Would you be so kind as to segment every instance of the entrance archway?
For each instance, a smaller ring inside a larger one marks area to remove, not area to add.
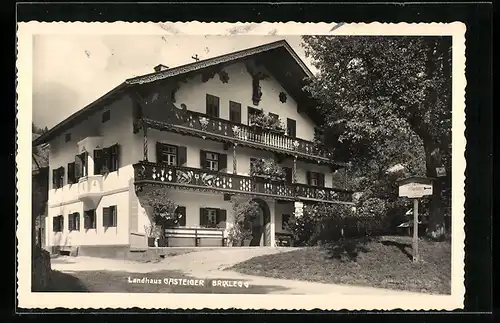
[[[271,236],[270,227],[270,219],[271,215],[269,206],[264,200],[257,198],[251,200],[255,202],[259,205],[260,212],[259,216],[252,222],[252,235],[253,237],[250,243],[250,246],[270,246],[270,240]]]

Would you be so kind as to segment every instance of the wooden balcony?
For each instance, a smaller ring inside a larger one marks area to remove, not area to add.
[[[341,189],[321,187],[317,187],[301,184],[287,184],[282,181],[269,181],[261,180],[248,176],[237,175],[200,169],[167,165],[142,161],[134,165],[135,179],[136,190],[140,190],[143,186],[152,185],[163,185],[172,186],[181,189],[190,189],[196,191],[210,191],[233,194],[239,194],[271,197],[279,200],[298,201],[296,200],[333,203],[352,203],[352,192]]]
[[[146,126],[160,130],[164,130],[206,138],[231,143],[237,143],[242,146],[273,151],[279,153],[290,155],[295,155],[300,158],[308,159],[324,163],[344,165],[343,163],[333,161],[331,154],[313,142],[288,136],[284,134],[276,133],[239,123],[235,123],[228,120],[208,116],[204,114],[184,109],[184,110],[173,107],[165,107],[164,111],[154,112],[135,122],[138,123],[142,122]]]

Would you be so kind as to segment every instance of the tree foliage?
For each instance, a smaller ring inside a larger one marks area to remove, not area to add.
[[[153,220],[164,227],[169,227],[174,225],[178,223],[180,214],[176,213],[177,205],[169,196],[168,188],[153,188],[145,191],[141,197],[141,201],[147,206],[149,206],[153,213],[152,216]]]
[[[397,164],[404,164],[404,171],[397,175],[423,175],[436,178],[436,167],[444,166],[447,171],[447,177],[436,180],[430,206],[430,221],[429,234],[435,238],[443,236],[443,202],[449,204],[451,164],[451,37],[412,37],[304,36],[303,45],[307,54],[320,73],[304,87],[320,102],[319,109],[325,119],[325,144],[353,162],[353,175],[360,180],[359,186],[369,183],[372,191],[386,185],[384,189],[386,196],[392,188],[387,182],[397,179],[386,173],[388,168]]]

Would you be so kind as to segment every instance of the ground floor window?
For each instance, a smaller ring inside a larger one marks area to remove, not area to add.
[[[288,230],[288,224],[290,219],[290,215],[288,214],[282,214],[282,230]]]
[[[104,207],[103,210],[103,227],[116,227],[117,225],[117,208],[115,204],[114,206]]]
[[[96,229],[96,210],[94,209],[89,209],[91,210],[86,210],[84,213],[84,229]]]
[[[212,208],[200,208],[200,226],[210,228],[225,228],[227,215],[227,211],[222,209]]]
[[[64,219],[63,215],[60,215],[53,217],[53,232],[61,232],[63,231],[64,223]]]
[[[68,227],[69,231],[79,231],[80,229],[80,214],[78,213],[71,213],[73,214],[69,214],[68,221]]]

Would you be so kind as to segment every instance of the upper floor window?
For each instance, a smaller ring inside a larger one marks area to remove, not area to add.
[[[66,133],[65,136],[65,142],[67,142],[71,141],[71,133]]]
[[[65,171],[64,167],[60,167],[56,169],[53,169],[53,188],[55,189],[63,187],[64,183],[64,179]]]
[[[102,117],[102,123],[104,123],[110,120],[110,110],[107,110],[103,112]]]
[[[207,152],[206,155],[206,168],[217,171],[219,170],[219,158],[218,154],[209,152]]]
[[[296,120],[288,118],[287,119],[287,135],[293,138],[297,137],[296,136]]]
[[[94,150],[94,175],[105,174],[110,172],[117,171],[119,168],[120,150],[120,146],[117,144],[106,148]]]
[[[313,186],[324,187],[325,185],[325,177],[323,173],[313,172],[308,171],[307,174],[307,184]]]
[[[207,94],[206,95],[206,114],[213,117],[219,118],[220,101],[219,97],[213,95]]]
[[[170,145],[159,142],[157,142],[156,147],[156,157],[158,163],[163,163],[174,166],[181,166],[185,164],[187,160],[187,152],[186,147]]]
[[[248,125],[251,125],[252,123],[253,118],[258,115],[262,114],[262,110],[251,107],[247,107],[247,117]]]
[[[219,171],[223,169],[227,168],[227,155],[213,152],[205,151],[200,151],[200,166],[201,168],[210,170],[215,171]]]
[[[241,123],[241,104],[236,102],[230,101],[229,102],[229,115],[230,121],[237,123]]]

